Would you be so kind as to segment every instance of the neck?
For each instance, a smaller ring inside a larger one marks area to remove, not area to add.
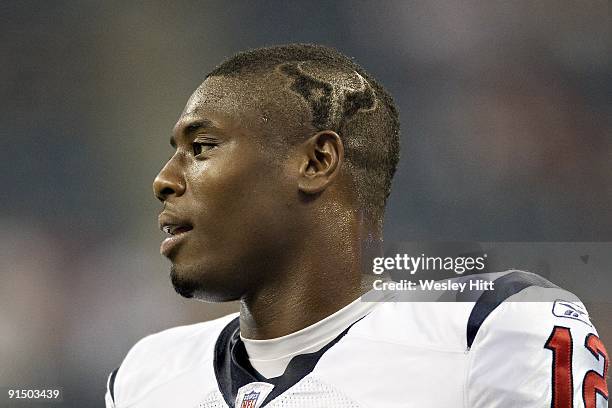
[[[283,266],[277,269],[281,273],[273,273],[267,282],[241,300],[240,317],[240,328],[242,336],[251,339],[268,339],[284,336],[309,326],[336,312],[353,301],[372,288],[373,276],[362,273],[361,267],[363,234],[358,238],[349,241],[304,239],[304,242],[316,244],[306,244],[298,251],[287,258]]]

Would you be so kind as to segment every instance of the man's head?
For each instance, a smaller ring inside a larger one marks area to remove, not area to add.
[[[348,225],[357,220],[374,228],[380,228],[393,174],[398,160],[399,124],[396,109],[391,98],[379,84],[349,59],[333,49],[321,46],[297,44],[246,51],[230,58],[210,73],[189,100],[174,129],[173,142],[176,152],[154,181],[155,194],[165,205],[159,221],[174,235],[162,245],[162,252],[173,261],[172,280],[178,292],[186,296],[196,296],[211,300],[229,300],[243,297],[247,291],[268,279],[279,279],[278,269],[290,261],[286,258],[305,246],[317,247],[308,241],[328,230],[331,236],[341,230],[348,235],[350,228],[338,227],[338,220]]]

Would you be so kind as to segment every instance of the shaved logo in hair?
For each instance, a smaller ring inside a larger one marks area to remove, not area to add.
[[[361,110],[367,111],[376,109],[376,101],[374,92],[365,78],[355,71],[355,72],[361,83],[361,87],[358,89],[346,89],[343,105],[343,117],[345,121]]]
[[[280,71],[294,79],[291,89],[302,96],[310,106],[313,116],[313,126],[318,129],[325,128],[328,124],[330,111],[332,103],[332,92],[333,88],[330,84],[317,79],[307,74],[300,69],[299,64],[284,64],[280,66]]]
[[[287,63],[280,66],[280,71],[293,79],[291,90],[301,95],[311,108],[313,116],[313,126],[318,129],[338,129],[355,114],[362,110],[372,110],[376,108],[375,94],[366,79],[357,72],[353,71],[354,77],[341,81],[337,79],[334,84],[327,82],[307,72],[304,63]],[[357,87],[352,85],[357,82]]]

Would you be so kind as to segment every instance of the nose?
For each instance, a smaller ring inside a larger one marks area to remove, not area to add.
[[[183,177],[176,167],[176,165],[171,159],[157,175],[153,183],[153,188],[154,194],[162,203],[172,196],[180,196],[184,194],[185,190],[185,182]]]

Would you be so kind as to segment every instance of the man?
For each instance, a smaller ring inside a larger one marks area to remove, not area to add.
[[[542,295],[561,300],[571,296],[535,275],[514,271],[493,275],[498,290],[463,303],[363,302],[358,298],[372,289],[376,276],[362,273],[362,259],[381,242],[384,208],[398,159],[399,122],[394,102],[381,85],[347,57],[328,47],[295,44],[248,51],[234,56],[212,71],[190,98],[175,127],[171,142],[176,151],[154,181],[154,193],[164,204],[158,223],[170,236],[162,243],[161,252],[172,261],[171,280],[178,294],[212,302],[240,300],[240,313],[210,322],[175,328],[147,337],[134,346],[121,365],[109,378],[106,400],[109,407],[244,407],[572,407],[584,398],[586,408],[606,406],[608,392],[605,380],[607,355],[579,302],[551,303],[518,302]],[[573,309],[577,317],[563,315]]]

